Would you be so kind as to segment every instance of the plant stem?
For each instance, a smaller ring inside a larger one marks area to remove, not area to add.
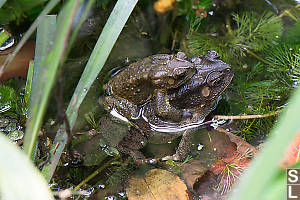
[[[226,18],[226,26],[228,33],[228,34],[233,35],[233,32],[230,24],[230,20],[228,16]]]
[[[273,116],[278,114],[282,112],[282,110],[278,110],[276,111],[260,115],[245,115],[229,116],[215,115],[214,118],[216,120],[226,119],[224,120],[232,119],[250,119],[263,118]]]
[[[102,170],[106,168],[114,161],[119,159],[120,157],[120,155],[118,155],[116,156],[109,161],[107,162],[95,171],[85,179],[73,189],[73,191],[77,191],[78,189],[89,181],[102,171]]]
[[[248,49],[245,48],[248,54],[252,55],[253,56],[264,63],[270,65],[275,68],[277,68],[274,64],[269,62],[256,54],[252,51]]]

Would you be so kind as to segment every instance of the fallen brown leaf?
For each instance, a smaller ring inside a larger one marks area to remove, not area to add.
[[[14,59],[7,67],[0,78],[0,81],[4,81],[10,78],[15,77],[21,76],[22,77],[26,77],[29,65],[30,60],[32,60],[34,56],[35,46],[35,42],[29,41],[24,44],[24,45]],[[0,51],[0,66],[3,64],[6,58],[9,54],[13,52],[14,48],[15,47],[12,47],[4,51]]]
[[[286,149],[284,157],[281,160],[279,164],[282,169],[286,169],[286,168],[291,166],[299,162],[300,150],[300,130],[294,137],[293,139],[289,144],[287,149]]]
[[[185,164],[184,164],[182,168],[181,169],[181,175],[185,182],[188,186],[188,187],[193,188],[194,184],[207,172],[207,168],[203,166],[200,161],[196,160],[192,160]]]
[[[154,169],[147,172],[144,177],[136,176],[131,177],[128,182],[128,187],[126,188],[126,192],[129,200],[188,200],[189,196],[187,188],[183,181],[176,175],[172,173],[165,170],[158,169]]]

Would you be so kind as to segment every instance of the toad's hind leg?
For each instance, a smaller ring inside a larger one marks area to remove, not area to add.
[[[128,122],[130,120],[139,118],[140,114],[140,108],[136,105],[129,101],[123,98],[119,97],[114,97],[108,96],[106,97],[105,98],[104,105],[105,111],[106,109],[109,113],[115,117],[119,118],[120,120]]]

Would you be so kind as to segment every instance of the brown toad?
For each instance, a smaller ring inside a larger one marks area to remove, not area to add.
[[[231,82],[233,75],[231,68],[225,63],[220,60],[218,54],[210,50],[206,56],[200,56],[189,59],[193,67],[188,63],[188,67],[196,69],[196,73],[183,79],[182,83],[172,87],[167,87],[163,84],[159,89],[159,91],[155,89],[150,91],[148,96],[142,99],[140,104],[132,97],[131,102],[136,102],[136,105],[142,105],[139,108],[142,113],[142,117],[135,120],[128,118],[134,126],[131,127],[129,132],[118,145],[118,148],[121,152],[130,154],[136,158],[141,158],[142,156],[137,150],[143,147],[147,141],[154,143],[165,143],[183,135],[183,136],[175,155],[170,158],[176,160],[180,160],[184,159],[189,151],[190,137],[192,131],[201,126],[206,117],[211,111],[215,101]],[[136,116],[137,110],[135,109],[131,110],[131,107],[127,107],[127,112],[133,111]],[[132,118],[133,114],[126,115]]]
[[[170,89],[165,95],[148,102],[143,108],[142,113],[142,117],[148,125],[146,129],[144,124],[141,129],[147,137],[148,142],[157,144],[161,143],[165,143],[174,139],[182,135],[183,136],[175,154],[171,157],[165,157],[177,160],[181,160],[185,158],[189,152],[190,138],[191,133],[202,125],[207,115],[211,112],[216,100],[227,87],[230,83],[234,75],[230,66],[219,59],[219,55],[213,51],[209,51],[206,56],[201,55],[197,57],[190,59],[195,65],[197,72],[184,84],[175,89]],[[168,102],[164,104],[163,103],[157,104],[157,100]],[[167,105],[167,107],[159,107],[162,105]],[[164,113],[160,111],[164,109]]]
[[[209,51],[206,56],[201,55],[190,59],[195,66],[197,71],[186,83],[174,89],[170,89],[166,92],[144,106],[142,116],[146,122],[148,122],[152,130],[160,132],[180,132],[201,125],[205,118],[211,111],[215,101],[230,83],[233,77],[233,72],[229,65],[220,60],[216,51]],[[168,102],[166,103],[160,103],[162,102]]]
[[[187,61],[184,53],[179,52],[175,55],[161,54],[150,56],[132,64],[112,78],[108,83],[103,86],[107,94],[105,98],[104,106],[106,110],[116,117],[124,121],[126,121],[139,118],[140,114],[141,108],[146,102],[154,96],[154,94],[161,95],[166,91],[166,89],[176,88],[183,84],[195,74],[196,70],[191,62]]]

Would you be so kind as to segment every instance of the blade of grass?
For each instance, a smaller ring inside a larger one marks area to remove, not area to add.
[[[95,0],[89,0],[85,5],[83,12],[78,13],[78,15],[76,17],[77,19],[79,14],[80,16],[76,24],[76,26],[74,30],[73,30],[71,35],[70,37],[69,44],[73,44],[73,43],[75,40],[79,30],[82,24],[83,24],[87,17],[90,11],[90,10],[95,2]],[[71,49],[72,45],[68,45],[67,50],[68,53]]]
[[[50,52],[45,61],[46,62],[41,63],[42,67],[40,68],[41,70],[39,74],[40,76],[33,80],[33,85],[39,85],[38,87],[39,89],[34,96],[32,95],[30,99],[30,110],[29,117],[27,121],[26,132],[24,140],[24,149],[28,156],[32,156],[33,150],[35,146],[35,142],[41,125],[44,114],[46,110],[50,93],[55,83],[59,65],[63,62],[66,48],[72,24],[74,20],[78,8],[81,1],[79,0],[69,0],[64,6],[60,13],[58,18],[58,22],[54,37],[54,42]],[[40,63],[37,63],[37,67],[40,64]]]
[[[229,199],[241,199],[246,200],[261,199],[266,189],[272,186],[272,180],[280,173],[279,162],[281,158],[282,158],[289,143],[293,138],[296,133],[300,131],[300,120],[299,116],[300,104],[300,87],[294,91],[294,93],[290,99],[288,106],[285,110],[280,116],[275,128],[272,130],[271,135],[259,154],[252,162],[248,170],[244,175],[239,183],[237,188],[232,191],[234,191],[233,196]]]
[[[46,182],[43,178],[40,173],[20,149],[9,140],[2,134],[0,134],[0,158],[1,162],[0,169],[0,189],[1,199],[6,200],[18,200],[22,199],[43,200],[52,200],[54,199],[50,191]]]
[[[0,33],[0,47],[10,36],[8,32],[7,32],[3,29]]]
[[[12,61],[16,55],[23,46],[28,39],[35,30],[37,26],[45,15],[47,15],[56,5],[59,1],[60,0],[51,0],[47,5],[36,19],[31,25],[29,29],[26,32],[19,43],[17,45],[12,54],[9,55],[3,64],[0,68],[0,77],[1,77],[5,69]]]
[[[69,118],[70,126],[73,127],[75,123],[80,105],[85,97],[89,89],[101,70],[105,63],[115,43],[125,24],[137,2],[137,0],[118,0],[110,16],[105,25],[86,66],[74,93],[71,100],[66,112]]]
[[[39,125],[42,119],[38,122],[33,115],[37,115],[38,110],[42,96],[42,91],[45,86],[45,82],[41,78],[45,74],[46,74],[49,69],[47,69],[45,63],[42,61],[45,61],[53,45],[55,29],[56,27],[56,15],[50,16],[45,16],[41,21],[37,29],[36,45],[35,52],[35,67],[31,81],[33,83],[30,96],[32,97],[26,102],[29,102],[29,107],[27,125],[26,132],[24,140],[24,148],[27,153],[31,153],[33,148],[35,147],[35,143],[37,135],[39,131]],[[30,73],[27,74],[27,80],[30,80]],[[27,90],[27,83],[26,86],[26,97],[28,97]],[[32,160],[33,158],[33,154],[31,154]],[[36,124],[34,127],[34,123]]]
[[[286,172],[285,170],[281,170],[276,176],[275,179],[272,179],[272,185],[269,186],[271,187],[266,187],[263,194],[262,193],[261,199],[272,200],[280,199],[285,199],[286,197],[286,187],[287,189],[286,182]],[[289,168],[298,168],[300,167],[300,163],[299,162],[294,165]]]
[[[91,55],[83,73],[78,84],[67,109],[66,113],[68,117],[71,129],[73,127],[77,118],[79,108],[89,89],[101,70],[109,55],[119,35],[131,13],[137,2],[137,0],[119,0],[116,4],[108,19],[98,40]],[[50,152],[51,154],[55,151],[55,155],[51,155],[51,161],[42,168],[42,173],[49,182],[55,170],[62,152],[65,146],[66,142],[66,133],[60,130],[57,134],[55,141]]]
[[[26,104],[28,104],[30,99],[31,88],[32,84],[33,72],[34,65],[34,61],[32,61],[34,60],[30,61],[28,71],[26,83],[25,90],[25,98]]]
[[[0,0],[0,9],[6,1],[7,0]]]

